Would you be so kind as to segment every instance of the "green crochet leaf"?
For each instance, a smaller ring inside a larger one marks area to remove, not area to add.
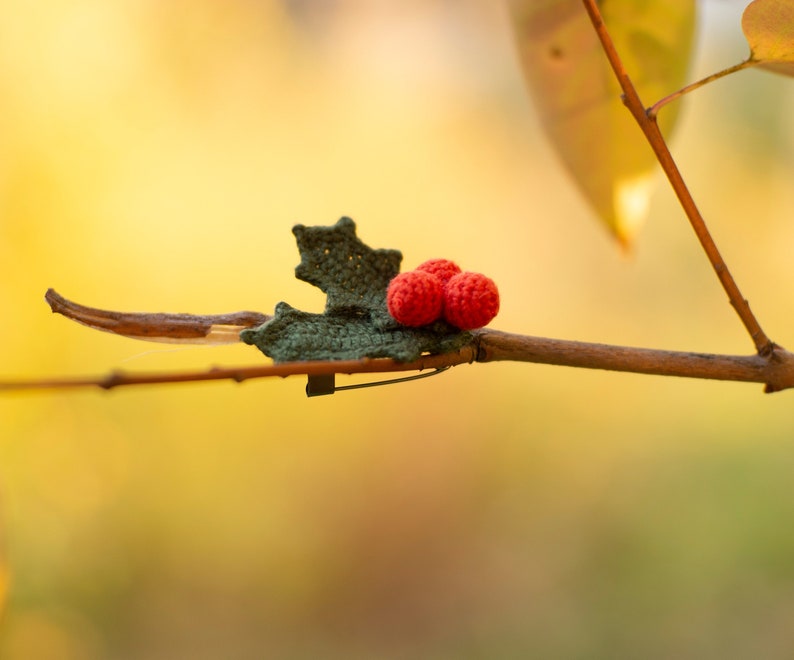
[[[391,279],[399,273],[402,254],[397,250],[382,249],[374,250],[363,243],[356,235],[356,225],[350,218],[344,217],[331,227],[320,226],[310,227],[296,225],[293,230],[302,259],[295,272],[297,278],[314,285],[327,294],[325,314],[344,314],[357,310],[370,316],[374,321],[386,324],[393,323],[386,306],[386,290]]]
[[[277,362],[316,360],[338,360],[385,357],[404,362],[413,361],[425,353],[443,353],[459,349],[471,340],[471,333],[460,331],[442,321],[422,328],[410,328],[400,325],[389,315],[386,303],[386,290],[391,279],[398,274],[402,256],[398,250],[379,249],[373,250],[358,239],[354,221],[344,217],[331,227],[307,227],[299,225],[293,227],[302,261],[296,268],[296,277],[318,287],[327,294],[325,313],[317,314],[300,311],[283,302],[277,305],[272,319],[259,327],[242,331],[240,335],[242,342],[254,345]]]

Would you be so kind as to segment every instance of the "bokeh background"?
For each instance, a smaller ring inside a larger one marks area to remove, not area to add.
[[[302,379],[6,395],[0,397],[0,508],[5,605],[0,632],[0,657],[9,660],[280,658],[791,658],[794,648],[794,394],[763,395],[761,386],[661,378],[522,364],[466,365],[415,383],[306,399]],[[647,225],[631,255],[621,253],[582,202],[543,136],[522,82],[503,5],[487,0],[334,1],[204,0],[3,0],[0,17],[0,378],[22,378],[262,363],[251,346],[174,348],[97,333],[50,314],[42,295],[51,286],[76,301],[110,309],[212,313],[250,309],[269,312],[278,300],[319,312],[323,294],[292,276],[298,258],[292,224],[330,224],[350,214],[368,245],[402,249],[406,269],[432,257],[448,257],[499,282],[503,305],[494,327],[527,334],[694,351],[749,353],[753,350],[667,187],[660,184]],[[769,334],[782,345],[794,344],[794,87],[789,79],[751,70],[722,81],[688,98],[674,144],[675,154],[739,283]],[[743,2],[704,1],[693,79],[739,61],[747,55],[739,24]]]

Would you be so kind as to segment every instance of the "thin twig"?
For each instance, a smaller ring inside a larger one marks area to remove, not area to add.
[[[651,106],[647,111],[648,117],[652,119],[656,117],[661,108],[671,102],[678,99],[684,95],[728,75],[756,65],[760,62],[749,58],[748,59],[735,65],[714,73],[688,85],[673,93],[664,97]]]
[[[112,389],[120,386],[230,380],[240,383],[247,380],[271,377],[285,377],[297,375],[311,376],[337,374],[384,373],[442,368],[476,361],[476,347],[471,344],[455,353],[425,356],[414,362],[402,363],[389,359],[375,359],[289,362],[255,366],[233,367],[218,367],[202,371],[167,373],[128,373],[116,370],[104,376],[91,377],[61,378],[21,381],[0,381],[0,391],[14,391],[98,387],[104,389]]]
[[[691,225],[731,303],[751,337],[760,356],[770,356],[776,347],[764,332],[751,310],[748,301],[744,298],[719,251],[672,156],[654,117],[650,117],[616,50],[595,0],[582,0],[606,55],[623,92],[624,102],[641,129],[654,152],[689,220]]]

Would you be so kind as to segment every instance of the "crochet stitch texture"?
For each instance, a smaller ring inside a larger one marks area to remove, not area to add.
[[[471,272],[464,272],[453,276],[446,285],[445,292],[444,319],[454,326],[463,330],[469,330],[485,326],[497,315],[500,305],[499,293],[495,283],[483,274]]]
[[[390,283],[387,290],[387,305],[391,316],[401,324],[411,327],[420,327],[440,320],[443,306],[443,285],[439,279],[431,273],[416,270],[398,274]]]
[[[281,301],[276,305],[274,317],[259,327],[242,331],[239,336],[243,342],[253,345],[277,362],[316,360],[340,360],[387,357],[403,362],[413,361],[425,353],[443,353],[457,350],[471,340],[471,334],[457,329],[442,321],[420,328],[410,328],[399,324],[389,314],[386,302],[386,292],[389,283],[399,272],[402,255],[398,250],[370,248],[357,238],[355,222],[343,216],[335,225],[308,227],[299,224],[292,228],[302,260],[295,271],[297,278],[320,288],[327,296],[324,314],[302,312]]]

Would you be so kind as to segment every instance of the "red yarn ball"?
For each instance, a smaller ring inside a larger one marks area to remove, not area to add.
[[[443,314],[446,321],[452,325],[462,330],[470,330],[486,326],[497,315],[500,305],[499,293],[495,283],[489,278],[479,273],[463,272],[452,277],[447,284],[444,291],[444,303]]]
[[[440,279],[443,285],[446,285],[453,276],[461,273],[461,268],[455,263],[446,259],[431,259],[419,265],[416,269],[422,271],[430,273],[434,275]]]
[[[431,273],[416,270],[401,273],[394,277],[389,284],[387,291],[387,304],[389,312],[394,319],[404,325],[412,327],[420,327],[437,321],[441,316],[444,297],[444,290],[441,280]]]

